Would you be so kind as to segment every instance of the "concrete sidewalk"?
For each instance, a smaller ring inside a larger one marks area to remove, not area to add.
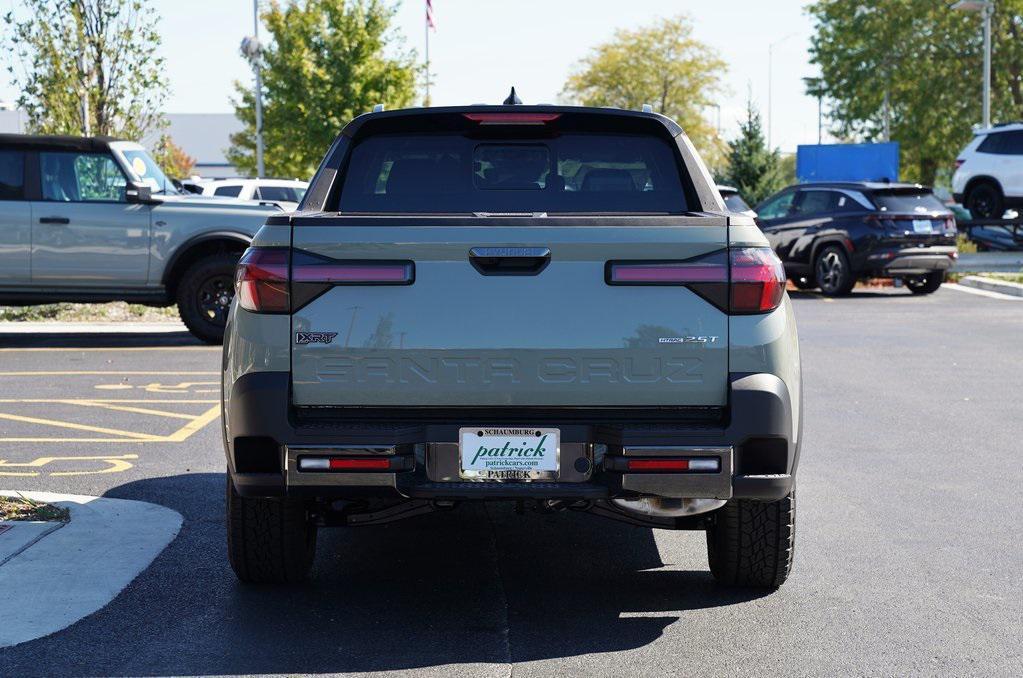
[[[68,523],[46,530],[0,565],[0,609],[4,620],[0,627],[0,648],[30,641],[59,631],[106,606],[159,555],[178,533],[182,522],[180,514],[164,507],[144,502],[42,492],[22,492],[0,491],[0,495],[21,496],[69,509],[72,517]]]

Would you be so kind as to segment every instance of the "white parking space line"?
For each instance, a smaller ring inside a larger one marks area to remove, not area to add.
[[[951,283],[946,283],[942,285],[942,289],[947,289],[996,299],[1012,301],[1023,301],[1023,297],[1019,297],[991,291],[973,288]]]

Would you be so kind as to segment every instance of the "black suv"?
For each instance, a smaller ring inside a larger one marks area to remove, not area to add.
[[[769,197],[755,207],[758,224],[785,265],[786,273],[800,289],[818,288],[827,296],[845,295],[860,278],[895,278],[904,281],[908,289],[915,294],[926,294],[936,291],[944,281],[945,273],[957,257],[955,220],[953,215],[928,188],[914,184],[871,182],[827,182],[791,186]]]

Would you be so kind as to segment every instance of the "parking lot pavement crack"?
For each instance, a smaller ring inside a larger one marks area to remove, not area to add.
[[[514,674],[514,667],[511,650],[509,603],[504,578],[501,571],[497,539],[497,531],[486,502],[483,502],[483,508],[489,528],[489,538],[493,560],[493,571],[499,586],[499,592],[503,622],[501,626],[501,633],[506,663],[508,667],[507,677],[511,678]]]

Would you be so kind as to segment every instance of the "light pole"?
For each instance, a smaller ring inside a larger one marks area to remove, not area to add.
[[[767,123],[767,145],[769,150],[772,149],[772,103],[773,57],[773,51],[774,47],[782,43],[795,35],[794,33],[790,33],[768,45],[768,90]]]
[[[991,20],[994,10],[994,3],[990,0],[959,0],[950,7],[954,10],[973,12],[980,11],[983,19],[983,33],[984,47],[982,124],[983,128],[989,128],[991,124],[990,108],[991,76]]]
[[[244,37],[241,44],[241,51],[243,55],[249,62],[253,69],[255,77],[255,106],[257,178],[261,178],[265,175],[264,159],[262,113],[262,92],[261,69],[262,47],[258,37],[259,21],[259,14],[258,10],[259,0],[253,0],[254,14],[254,31],[253,36]]]

